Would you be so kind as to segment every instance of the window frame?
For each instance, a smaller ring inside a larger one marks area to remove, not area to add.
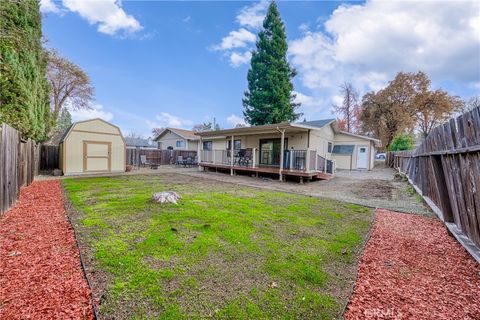
[[[239,138],[238,140],[234,140],[234,150],[241,150],[241,141]],[[231,150],[231,140],[230,138],[227,142],[227,150]],[[237,145],[238,142],[238,147]]]
[[[176,148],[185,148],[186,146],[186,142],[183,140],[176,140]]]
[[[210,151],[213,150],[213,141],[209,140],[207,140],[202,142],[202,150]],[[204,147],[207,145],[209,145],[209,147],[207,148]]]
[[[332,153],[333,149],[333,143],[331,142],[327,142],[327,151],[328,153]]]

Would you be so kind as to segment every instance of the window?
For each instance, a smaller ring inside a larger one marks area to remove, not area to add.
[[[203,144],[203,150],[212,150],[212,141],[204,141]]]
[[[353,154],[353,151],[355,146],[353,145],[335,145],[333,148],[332,152],[333,154],[344,155],[349,155]]]
[[[361,149],[360,147],[360,153],[365,153],[366,152],[366,148],[362,147]]]
[[[331,153],[332,152],[333,144],[330,142],[328,142],[328,153]]]
[[[176,141],[176,147],[179,148],[185,148],[185,141],[181,140],[177,140],[179,141]]]
[[[240,150],[241,148],[241,140],[234,140],[234,150]],[[227,146],[227,150],[230,150],[231,148],[231,140],[228,140]]]

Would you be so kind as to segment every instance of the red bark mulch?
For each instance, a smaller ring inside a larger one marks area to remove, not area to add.
[[[73,231],[66,217],[63,202],[63,197],[59,181],[35,182],[31,185],[22,189],[19,199],[15,206],[3,215],[0,219],[0,319],[93,319],[91,306],[90,291],[81,269],[78,251],[75,242]]]
[[[360,262],[358,277],[353,294],[345,314],[346,319],[480,319],[480,266],[461,246],[453,237],[449,236],[443,224],[439,220],[380,209],[376,211],[375,225]]]

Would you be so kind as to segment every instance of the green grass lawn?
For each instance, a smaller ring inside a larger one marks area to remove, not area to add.
[[[204,319],[328,319],[339,318],[354,280],[359,253],[373,217],[372,210],[351,204],[284,193],[267,191],[173,174],[159,176],[132,176],[65,179],[64,186],[73,208],[69,214],[74,220],[95,286],[94,292],[100,299],[100,313],[107,318]],[[176,190],[182,197],[178,205],[161,205],[150,201],[152,192]]]

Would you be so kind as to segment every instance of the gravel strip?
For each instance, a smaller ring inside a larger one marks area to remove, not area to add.
[[[20,197],[15,206],[4,214],[0,219],[0,319],[93,319],[90,299],[90,291],[81,270],[78,251],[75,242],[73,231],[65,216],[62,193],[59,181],[38,181],[21,190]]]
[[[345,315],[346,319],[480,319],[480,265],[474,261],[455,239],[449,235],[441,222],[436,219],[378,209],[372,234],[360,262],[356,285]]]

